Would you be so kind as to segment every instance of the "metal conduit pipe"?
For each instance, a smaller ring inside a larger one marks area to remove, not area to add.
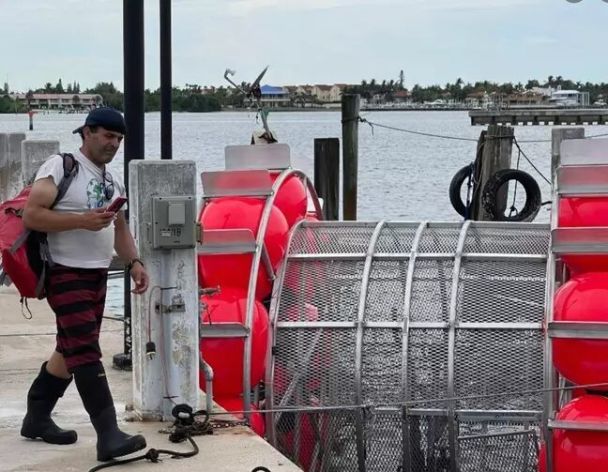
[[[205,391],[207,413],[211,414],[213,410],[213,383],[214,375],[213,370],[209,364],[205,361],[202,355],[202,352],[200,352],[199,358],[200,367],[203,372],[205,376],[206,392]]]

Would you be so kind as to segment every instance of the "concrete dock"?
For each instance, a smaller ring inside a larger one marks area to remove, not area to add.
[[[95,454],[96,436],[73,383],[59,401],[52,416],[59,426],[77,430],[79,438],[75,445],[59,446],[22,438],[19,433],[26,406],[26,394],[41,365],[54,348],[55,325],[54,316],[45,301],[29,301],[33,316],[30,321],[22,317],[18,294],[13,288],[1,287],[0,295],[0,472],[21,472],[87,471],[98,464]],[[301,470],[246,426],[237,426],[215,430],[213,435],[194,437],[201,452],[192,458],[175,459],[163,454],[161,462],[141,461],[109,468],[116,471],[170,471],[249,472],[260,465],[273,472],[293,472]],[[122,429],[131,434],[141,433],[146,437],[149,448],[190,451],[192,446],[187,442],[176,444],[169,442],[167,434],[158,431],[168,428],[172,423],[144,422],[128,422],[126,409],[132,398],[131,373],[112,368],[112,355],[122,351],[123,326],[121,321],[105,319],[101,339],[104,362]],[[204,408],[203,393],[199,407]],[[223,419],[233,418],[227,414]]]
[[[608,123],[608,109],[591,108],[587,109],[573,108],[511,108],[513,109],[490,110],[470,110],[469,115],[472,125],[504,124],[519,125],[563,125],[574,124],[581,125],[585,124],[590,125],[603,125]]]

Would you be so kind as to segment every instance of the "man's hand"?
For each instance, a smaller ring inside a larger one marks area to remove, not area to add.
[[[143,294],[147,290],[149,283],[149,278],[147,273],[143,265],[137,262],[135,262],[130,271],[130,275],[135,285],[131,292],[135,294]]]
[[[101,208],[88,211],[82,214],[82,223],[81,228],[86,230],[93,231],[99,231],[104,228],[108,227],[116,218],[116,213],[107,211],[105,208]]]

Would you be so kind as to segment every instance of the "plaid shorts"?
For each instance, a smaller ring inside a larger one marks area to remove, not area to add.
[[[107,269],[90,269],[74,268],[55,264],[49,270],[47,282],[47,298],[49,305],[55,313],[57,326],[56,351],[62,354],[70,373],[75,367],[99,361],[102,355],[99,343],[99,336],[104,309],[107,286]]]

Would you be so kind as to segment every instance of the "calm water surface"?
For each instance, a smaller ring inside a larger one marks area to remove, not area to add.
[[[459,221],[460,217],[450,206],[447,190],[453,174],[475,158],[476,143],[421,136],[359,124],[359,183],[358,218],[362,220]],[[261,123],[256,123],[254,112],[219,112],[206,114],[176,113],[173,117],[173,159],[187,159],[196,161],[198,172],[223,169],[225,145],[248,144],[253,129],[261,128]],[[340,112],[274,112],[269,115],[269,124],[280,140],[290,145],[293,165],[313,177],[314,138],[341,137]],[[362,113],[368,120],[390,126],[423,132],[477,139],[483,127],[470,127],[467,112],[415,112],[399,111]],[[62,151],[70,152],[80,146],[80,138],[71,132],[84,122],[84,114],[39,114],[35,116],[35,131],[29,132],[27,115],[0,115],[0,132],[26,132],[27,139],[58,140]],[[549,176],[551,126],[521,126],[515,128],[515,136],[519,141],[544,140],[548,142],[521,143],[522,149],[545,176]],[[160,159],[160,113],[147,113],[145,119],[145,159]],[[122,304],[119,283],[113,280],[108,305],[109,310],[119,311]],[[549,187],[522,157],[520,168],[534,176],[541,187],[544,201],[549,199]],[[123,154],[122,148],[110,167],[122,176],[123,170]],[[587,126],[586,135],[606,133],[606,126]],[[549,221],[546,206],[539,214],[536,221]],[[519,155],[514,151],[513,166]]]

